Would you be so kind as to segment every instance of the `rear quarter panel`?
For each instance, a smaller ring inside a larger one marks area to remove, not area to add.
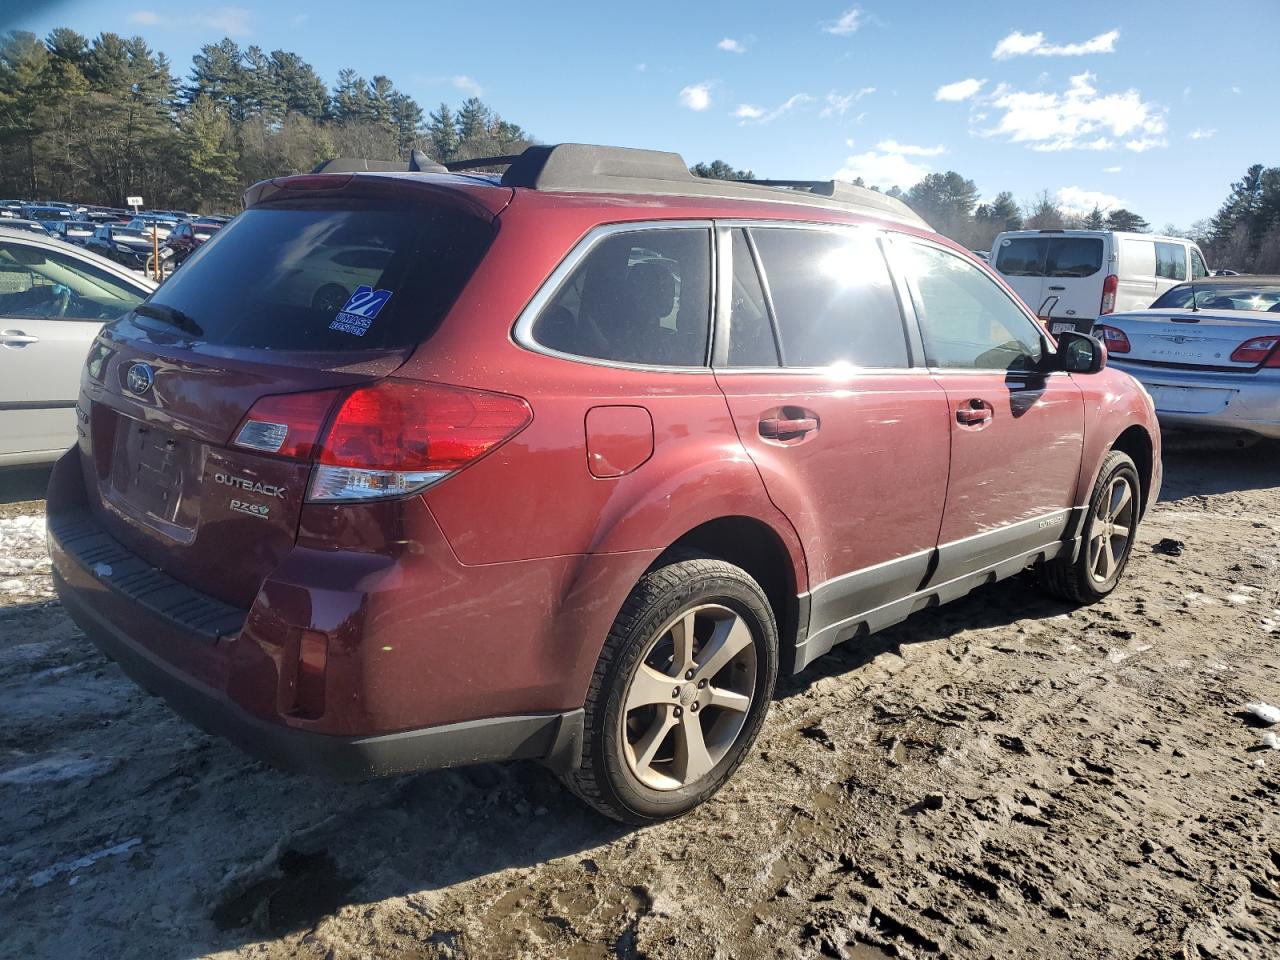
[[[1120,370],[1108,367],[1096,374],[1072,376],[1082,390],[1084,401],[1085,439],[1078,485],[1077,506],[1087,507],[1103,461],[1121,435],[1131,427],[1137,426],[1144,430],[1151,444],[1152,451],[1147,503],[1143,505],[1144,515],[1158,497],[1162,479],[1161,436],[1153,405],[1147,393],[1134,378]]]

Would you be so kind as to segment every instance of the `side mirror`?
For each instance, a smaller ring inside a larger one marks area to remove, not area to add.
[[[1102,370],[1106,364],[1107,353],[1104,345],[1099,339],[1091,335],[1074,332],[1065,332],[1058,335],[1058,349],[1057,353],[1059,369],[1069,373],[1093,374]]]

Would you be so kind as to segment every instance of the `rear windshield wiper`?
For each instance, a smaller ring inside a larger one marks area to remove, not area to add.
[[[159,320],[194,336],[201,336],[204,332],[202,327],[193,320],[190,316],[179,310],[165,305],[151,302],[145,302],[135,307],[134,313]]]

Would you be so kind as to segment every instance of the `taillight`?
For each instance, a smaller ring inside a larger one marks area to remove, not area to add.
[[[1116,303],[1116,296],[1118,288],[1118,277],[1115,275],[1108,275],[1104,280],[1102,297],[1100,307],[1100,315],[1105,315],[1114,312]]]
[[[1280,367],[1280,352],[1277,348],[1280,344],[1280,336],[1272,336],[1253,338],[1241,344],[1230,356],[1231,361],[1245,363],[1260,364],[1266,367]]]
[[[257,451],[299,459],[308,460],[314,457],[321,430],[332,406],[338,395],[337,389],[303,393],[267,396],[258,400],[241,423],[234,436],[233,445]]]
[[[1109,353],[1128,353],[1132,349],[1129,340],[1124,331],[1109,325],[1097,324],[1093,329],[1093,333],[1103,341]]]
[[[533,418],[527,403],[519,397],[442,385],[388,380],[354,390],[345,397],[326,431],[318,451],[308,499],[315,501],[358,500],[401,495],[421,490],[469,464],[519,432]]]
[[[344,393],[334,390],[263,397],[255,403],[234,435],[233,446],[295,459],[315,461],[308,497],[312,501],[364,500],[403,495],[421,490],[477,459],[522,430],[532,420],[532,412],[523,398],[460,387],[388,379]]]

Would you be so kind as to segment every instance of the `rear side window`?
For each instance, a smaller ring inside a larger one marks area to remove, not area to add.
[[[703,366],[706,362],[711,306],[710,270],[711,230],[691,227],[631,231],[609,235],[594,245],[552,296],[535,321],[531,333],[538,344],[558,352],[586,358],[660,366]]]
[[[1033,371],[1039,367],[1043,351],[1043,343],[1039,329],[994,281],[969,260],[934,247],[912,242],[902,243],[904,266],[915,281],[916,307],[921,319],[927,358],[930,365],[938,368],[1020,371]]]
[[[490,222],[458,209],[440,204],[411,204],[395,209],[354,205],[349,201],[274,204],[249,209],[218,231],[153,296],[151,301],[185,313],[202,330],[197,339],[216,345],[270,349],[322,351],[407,348],[430,336],[485,253],[492,236]],[[162,322],[141,316],[137,322],[144,325]]]
[[[1049,240],[1048,257],[1046,275],[1053,278],[1081,278],[1094,275],[1102,269],[1104,243],[1101,238],[1091,237],[1056,237]]]
[[[1194,247],[1190,250],[1192,269],[1192,279],[1201,279],[1207,277],[1209,273],[1207,266],[1200,251]]]
[[[1017,277],[1043,277],[1048,249],[1048,239],[1040,237],[1004,238],[997,250],[996,267],[1003,275]]]
[[[1181,280],[1187,280],[1187,264],[1186,249],[1182,244],[1156,241],[1155,245],[1156,265],[1156,276],[1162,279]]]
[[[783,366],[793,367],[821,367],[840,362],[863,368],[900,368],[910,366],[899,304],[882,252],[874,238],[853,233],[774,228],[751,229],[758,250],[781,337]]]
[[[113,319],[137,306],[144,298],[141,290],[81,259],[69,255],[15,242],[0,242],[0,316],[35,319],[104,321]]]

